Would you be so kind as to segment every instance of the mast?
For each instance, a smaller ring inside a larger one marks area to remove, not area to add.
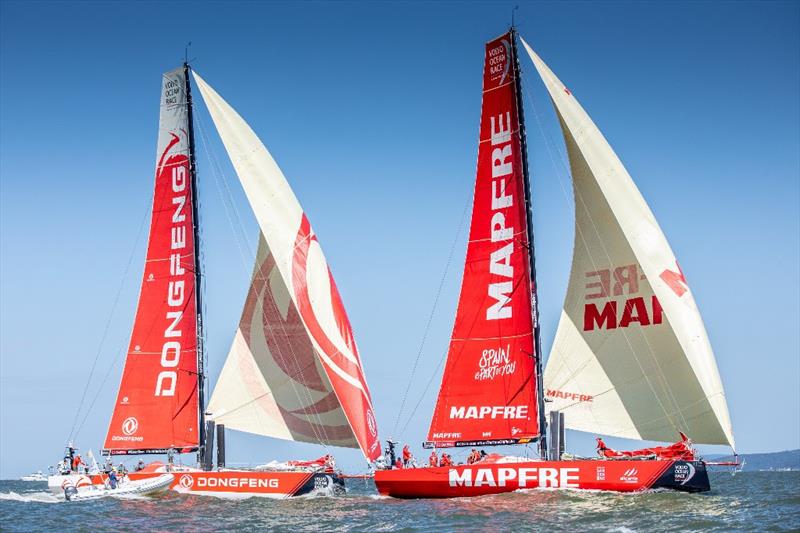
[[[193,117],[193,107],[188,62],[183,63],[185,77],[188,121],[189,159],[193,217],[193,234],[195,246],[194,263],[196,318],[196,348],[199,414],[199,434],[198,463],[203,459],[206,442],[204,384],[204,351],[203,336],[201,275],[200,246],[200,237],[199,230],[200,226],[196,169]]]
[[[520,68],[516,42],[517,32],[512,23],[511,30],[511,44],[514,60],[513,64],[516,89],[515,95],[520,127],[520,148],[522,161],[524,182],[524,191],[527,217],[526,218],[528,237],[528,252],[530,267],[531,284],[533,288],[532,295],[532,310],[534,330],[534,348],[536,360],[536,395],[538,406],[540,436],[539,441],[539,452],[542,459],[547,457],[546,419],[545,415],[542,358],[540,335],[538,296],[538,287],[536,278],[534,235],[532,221],[532,204],[527,154],[527,146],[524,115],[524,109],[522,100]]]

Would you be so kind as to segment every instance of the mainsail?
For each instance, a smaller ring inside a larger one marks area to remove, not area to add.
[[[552,98],[565,138],[573,181],[576,219],[573,259],[566,299],[544,376],[545,392],[552,409],[563,411],[569,429],[635,439],[673,441],[681,430],[698,443],[735,445],[724,392],[714,357],[697,305],[667,240],[632,179],[597,127],[573,96],[531,48],[522,41]]]
[[[106,439],[104,448],[112,453],[162,453],[173,448],[185,452],[197,449],[200,443],[198,427],[199,400],[198,387],[197,298],[194,226],[194,195],[190,164],[190,131],[186,71],[181,67],[163,75],[156,171],[151,224],[145,266],[139,300],[121,383]]]
[[[304,212],[279,167],[250,127],[201,77],[194,73],[195,79],[241,182],[261,230],[261,237],[251,284],[236,336],[208,406],[211,418],[229,428],[278,438],[360,448],[369,460],[375,460],[381,453],[372,403],[351,327],[339,294],[317,239]]]
[[[486,44],[478,159],[471,225],[458,308],[439,394],[428,436],[430,443],[438,447],[526,442],[539,436],[539,423],[533,309],[535,290],[531,280],[525,180],[514,51],[513,33],[509,32]]]

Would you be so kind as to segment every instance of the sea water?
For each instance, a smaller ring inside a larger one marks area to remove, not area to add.
[[[286,500],[256,498],[233,500],[168,493],[157,497],[109,498],[95,501],[69,502],[48,492],[44,482],[0,481],[0,531],[166,531],[275,530],[298,531],[486,531],[607,531],[611,532],[698,531],[800,531],[800,472],[745,472],[733,476],[727,472],[711,473],[712,492],[700,494],[691,494],[662,491],[627,494],[563,490],[537,490],[480,497],[443,500],[397,500],[379,496],[371,480],[348,480],[348,495],[340,497],[313,496]]]

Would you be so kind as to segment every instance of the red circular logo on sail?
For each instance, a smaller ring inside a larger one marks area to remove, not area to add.
[[[133,435],[137,432],[138,428],[138,420],[134,417],[129,417],[124,420],[122,424],[122,431],[125,435],[129,436]]]

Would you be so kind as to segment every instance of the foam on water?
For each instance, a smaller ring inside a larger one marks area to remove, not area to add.
[[[20,494],[13,491],[0,493],[0,500],[20,502],[54,503],[65,502],[65,499],[57,496],[49,492],[31,492]]]

